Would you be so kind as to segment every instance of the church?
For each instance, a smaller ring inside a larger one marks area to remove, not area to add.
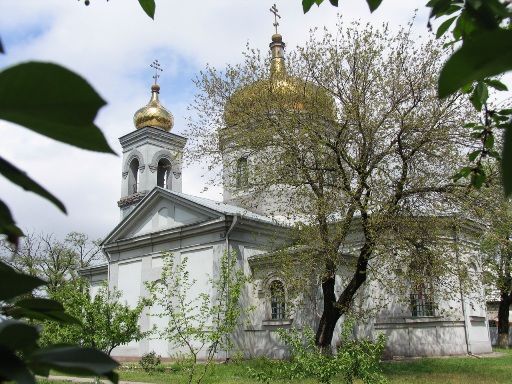
[[[287,226],[266,213],[265,205],[274,203],[255,199],[256,204],[250,205],[238,197],[248,173],[246,157],[236,164],[237,169],[224,169],[224,177],[236,177],[236,181],[225,182],[222,202],[182,193],[182,160],[187,138],[171,133],[174,123],[173,116],[159,101],[160,86],[156,74],[149,103],[134,114],[135,129],[120,138],[122,148],[121,197],[118,203],[120,210],[120,222],[105,238],[102,245],[109,264],[89,268],[81,272],[90,280],[93,291],[103,281],[107,280],[110,287],[117,287],[128,304],[135,306],[139,298],[149,295],[144,282],[160,279],[163,263],[163,254],[169,252],[178,260],[186,257],[190,279],[196,281],[190,293],[191,297],[209,291],[210,278],[215,276],[220,259],[227,250],[237,255],[240,268],[252,279],[244,288],[241,305],[254,308],[240,325],[234,335],[236,350],[248,357],[263,356],[278,358],[286,356],[286,349],[277,336],[277,329],[308,326],[314,329],[319,321],[318,299],[291,316],[286,309],[286,281],[279,271],[279,261],[273,250],[287,244]],[[357,326],[353,333],[355,337],[373,337],[380,332],[387,335],[386,358],[403,357],[476,354],[492,352],[483,293],[479,292],[476,304],[462,295],[459,300],[433,302],[432,296],[418,293],[408,306],[393,298],[375,315]],[[152,351],[163,357],[175,357],[178,352],[166,341],[154,337],[120,346],[112,354],[120,357],[139,356]],[[284,66],[284,45],[281,35],[275,33],[270,44],[272,67]],[[149,309],[139,318],[142,331],[162,326],[162,320],[150,315],[153,309]],[[468,224],[460,238],[473,253],[477,252],[477,245],[470,234],[476,229]],[[362,298],[368,290],[378,291],[378,283],[369,281],[360,289]],[[350,236],[355,247],[358,235],[357,228]],[[438,308],[451,308],[448,316]],[[153,65],[158,70],[158,61]]]

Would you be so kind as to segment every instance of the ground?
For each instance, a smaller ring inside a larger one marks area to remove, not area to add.
[[[479,358],[475,357],[426,358],[403,361],[383,362],[383,368],[386,376],[391,384],[465,384],[469,383],[488,384],[508,384],[512,382],[512,350],[499,350],[491,356]],[[237,363],[223,364],[216,365],[212,373],[203,383],[208,384],[233,384],[238,383],[257,384],[258,382],[250,378],[247,372],[248,367],[260,368],[269,367],[268,362],[264,360],[252,360]],[[148,374],[142,371],[133,369],[120,369],[120,379],[124,381],[134,381],[148,383],[185,383],[185,375],[179,366],[173,365],[171,371]],[[315,380],[304,380],[285,382],[292,384],[314,384]],[[65,380],[51,381],[52,384],[67,382]],[[38,383],[48,384],[48,380],[39,380]],[[334,380],[335,384],[343,381]]]

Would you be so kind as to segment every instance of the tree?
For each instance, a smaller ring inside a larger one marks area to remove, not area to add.
[[[41,234],[27,233],[22,239],[21,244],[17,246],[7,241],[0,241],[0,257],[18,270],[27,274],[41,278],[47,282],[47,290],[53,292],[68,281],[77,279],[79,270],[89,266],[102,259],[102,255],[98,240],[92,241],[84,233],[70,232],[63,241],[57,240],[53,234]]]
[[[81,320],[81,324],[60,324],[49,322],[44,323],[41,338],[42,345],[61,344],[71,343],[100,350],[110,355],[113,349],[121,345],[126,344],[134,340],[138,341],[145,337],[148,333],[140,331],[139,318],[142,312],[149,302],[141,299],[135,308],[131,308],[127,304],[120,302],[121,292],[116,289],[109,289],[105,282],[95,295],[91,295],[90,286],[85,280],[77,280],[72,283],[65,284],[52,293],[51,298],[61,303],[67,313]]]
[[[286,66],[279,52],[273,51],[271,70],[257,50],[248,50],[244,63],[221,71],[208,67],[195,82],[200,92],[191,108],[197,113],[190,121],[189,137],[194,138],[192,158],[201,159],[210,154],[212,163],[222,164],[229,170],[223,175],[225,186],[234,189],[230,169],[237,169],[234,163],[241,156],[248,158],[251,166],[247,205],[260,196],[279,207],[275,214],[286,215],[294,223],[296,242],[301,250],[300,271],[311,271],[321,286],[323,297],[323,310],[316,336],[316,343],[322,347],[330,346],[335,326],[341,316],[351,310],[355,296],[370,274],[376,276],[380,271],[370,265],[384,262],[387,252],[382,251],[391,239],[402,240],[401,254],[410,262],[408,255],[426,253],[413,251],[425,243],[431,256],[437,255],[437,270],[444,277],[459,277],[457,267],[428,241],[446,225],[428,215],[442,214],[457,209],[456,192],[464,185],[451,179],[451,170],[464,164],[462,153],[469,145],[466,132],[460,127],[472,111],[459,93],[440,101],[436,93],[437,76],[444,54],[439,44],[431,39],[421,44],[413,42],[409,30],[403,29],[394,35],[386,28],[361,28],[357,23],[347,28],[340,22],[336,33],[325,32],[320,37],[314,32],[306,45],[287,55]],[[359,246],[354,257],[341,252],[355,226],[360,232]],[[349,271],[339,295],[335,294],[335,277],[341,268]],[[273,36],[274,48],[281,38]]]
[[[477,111],[481,112],[480,122],[468,121],[467,128],[473,129],[473,137],[481,142],[480,148],[467,155],[472,164],[462,169],[453,177],[457,178],[470,177],[472,185],[478,189],[482,186],[486,179],[484,160],[489,157],[499,159],[500,155],[494,148],[494,137],[497,130],[504,130],[504,144],[502,150],[502,160],[503,190],[508,197],[512,192],[512,122],[510,109],[488,108],[489,87],[499,91],[508,91],[507,86],[497,77],[512,69],[512,58],[510,54],[512,46],[512,31],[511,27],[512,13],[512,5],[511,1],[491,0],[429,0],[425,5],[431,9],[428,28],[432,29],[430,19],[444,19],[437,29],[436,37],[440,38],[453,26],[452,32],[453,40],[446,45],[462,43],[459,49],[450,56],[440,71],[438,86],[439,97],[443,98],[458,91],[469,94],[469,98]],[[324,0],[302,0],[304,13],[308,12],[314,3],[320,5]],[[371,12],[375,11],[383,0],[366,0]],[[338,6],[338,0],[329,0],[333,6]]]
[[[503,201],[499,204],[499,200],[494,202],[496,209],[488,210],[494,214],[490,218],[488,229],[482,242],[482,247],[486,255],[485,261],[486,281],[493,291],[497,290],[499,296],[498,319],[498,345],[504,348],[508,348],[509,330],[509,312],[512,301],[512,208],[509,201]]]
[[[211,292],[203,292],[192,298],[189,292],[196,282],[189,277],[186,257],[178,260],[171,254],[164,255],[164,265],[160,279],[147,283],[152,303],[160,312],[152,315],[164,319],[167,323],[163,329],[158,330],[161,337],[178,347],[184,347],[190,363],[188,367],[188,383],[201,383],[219,350],[227,350],[231,348],[232,343],[230,338],[238,323],[239,318],[243,312],[239,302],[242,288],[247,281],[243,271],[238,268],[236,254],[226,253],[221,258],[217,276],[210,276]],[[205,356],[205,363],[198,373],[197,362],[202,352]]]

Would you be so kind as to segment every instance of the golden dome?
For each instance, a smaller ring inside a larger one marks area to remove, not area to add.
[[[289,112],[302,112],[307,111],[317,114],[321,113],[323,115],[333,116],[335,110],[333,101],[326,91],[307,81],[287,74],[284,57],[284,50],[285,44],[282,40],[282,35],[275,33],[270,44],[271,54],[270,74],[268,78],[256,81],[235,91],[226,104],[224,112],[224,118],[227,127],[239,125],[239,123],[246,121],[259,112],[265,113],[271,111],[285,110]]]
[[[146,127],[152,127],[168,131],[172,129],[174,122],[173,114],[161,105],[158,96],[160,88],[158,84],[154,84],[151,88],[152,95],[148,104],[138,110],[134,115],[134,124],[137,129],[140,129]]]

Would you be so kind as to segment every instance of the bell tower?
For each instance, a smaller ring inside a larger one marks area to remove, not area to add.
[[[158,72],[163,70],[156,59],[150,66],[155,69],[154,83],[151,87],[151,97],[149,103],[137,111],[134,116],[135,130],[119,138],[123,154],[122,165],[121,198],[118,202],[122,220],[153,188],[158,187],[174,191],[181,192],[182,188],[182,161],[183,149],[186,143],[186,138],[170,132],[174,124],[173,115],[160,103],[159,98],[160,87],[157,81],[159,77]]]

